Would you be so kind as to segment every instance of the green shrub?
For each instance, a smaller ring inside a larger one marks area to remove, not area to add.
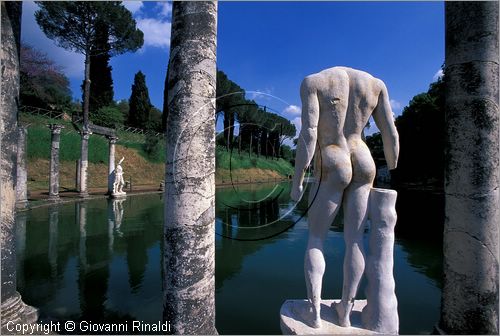
[[[147,155],[149,159],[153,159],[158,157],[160,154],[161,147],[160,144],[160,138],[151,134],[146,134],[146,139],[143,146],[144,150],[144,151]]]
[[[115,128],[120,125],[123,125],[124,121],[124,117],[122,113],[119,108],[112,106],[106,106],[100,108],[96,113],[91,115],[91,120],[94,124],[106,127]]]

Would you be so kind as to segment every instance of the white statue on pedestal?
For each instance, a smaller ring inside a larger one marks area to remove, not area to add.
[[[124,181],[123,174],[123,169],[121,166],[122,161],[123,163],[124,157],[122,157],[122,158],[118,163],[115,169],[115,179],[113,185],[113,191],[112,196],[123,196],[127,193],[123,191],[123,187],[125,183]]]
[[[350,316],[361,278],[365,269],[365,255],[363,245],[363,236],[368,209],[369,199],[376,172],[376,168],[368,147],[362,139],[363,130],[372,115],[381,132],[385,155],[389,169],[396,168],[399,151],[398,135],[389,101],[387,89],[382,81],[365,72],[345,67],[334,67],[306,77],[302,83],[300,91],[302,103],[302,128],[297,146],[295,169],[291,194],[292,199],[298,201],[302,196],[305,171],[314,157],[315,181],[309,194],[311,203],[308,214],[309,234],[304,266],[308,298],[312,306],[312,316],[311,323],[314,328],[320,328],[322,324],[321,311],[321,292],[325,263],[323,252],[325,238],[342,202],[344,213],[344,237],[346,246],[343,270],[343,288],[341,301],[333,304],[338,316],[338,324],[343,327],[351,326]]]

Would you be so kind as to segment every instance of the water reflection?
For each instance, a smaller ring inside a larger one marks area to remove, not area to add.
[[[120,200],[94,200],[35,209],[18,214],[16,231],[18,258],[18,289],[27,303],[39,307],[43,316],[62,321],[71,320],[113,321],[118,322],[140,320],[156,324],[162,316],[161,273],[161,257],[160,248],[162,239],[163,207],[162,195],[142,195]],[[279,334],[278,310],[284,299],[306,297],[302,266],[307,236],[307,224],[303,216],[307,209],[307,194],[296,206],[289,198],[290,184],[285,183],[277,185],[250,185],[218,189],[216,193],[216,306],[217,329],[221,333],[254,333]],[[430,332],[438,317],[439,303],[439,284],[435,281],[440,270],[434,262],[440,255],[437,249],[430,249],[426,241],[399,239],[395,251],[395,274],[401,321],[401,333]],[[343,241],[340,220],[332,228],[327,241],[326,258],[329,265],[325,274],[324,297],[334,297],[341,292],[342,276]]]

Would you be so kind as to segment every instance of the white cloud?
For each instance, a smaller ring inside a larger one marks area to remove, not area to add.
[[[22,33],[22,41],[38,49],[47,54],[50,59],[54,60],[55,63],[61,66],[65,74],[70,78],[83,78],[84,66],[84,56],[81,54],[66,50],[57,46],[54,41],[46,37],[36,22],[34,14],[38,7],[33,1],[23,1],[22,22],[21,35]]]
[[[433,81],[437,81],[438,79],[442,78],[444,74],[442,69],[440,69],[434,74],[433,78]]]
[[[271,88],[267,88],[263,90],[258,89],[254,91],[246,91],[247,95],[249,95],[250,99],[254,100],[258,99],[265,100],[269,100],[275,97],[272,94],[274,90],[274,89],[272,86]]]
[[[292,116],[301,115],[301,109],[299,106],[293,105],[288,105],[282,112]]]
[[[156,7],[159,11],[159,16],[166,18],[170,18],[172,13],[172,3],[170,2],[158,2]]]
[[[390,104],[393,111],[398,111],[402,108],[402,104],[399,102],[393,99],[390,99]]]
[[[150,18],[142,18],[137,20],[137,25],[140,30],[144,32],[144,47],[149,46],[157,47],[162,48],[169,48],[170,46],[171,26],[171,22]]]
[[[141,10],[143,6],[143,2],[141,1],[123,1],[123,5],[133,14],[139,13]]]

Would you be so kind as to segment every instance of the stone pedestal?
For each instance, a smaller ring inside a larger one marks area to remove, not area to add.
[[[81,133],[81,150],[80,171],[79,176],[80,180],[79,185],[79,196],[83,198],[87,198],[89,196],[87,186],[88,154],[88,144],[89,138],[91,133],[87,130],[84,129]]]
[[[51,153],[50,164],[49,187],[49,200],[55,201],[59,200],[59,159],[60,137],[60,131],[64,128],[62,125],[52,124],[48,126],[51,131]]]
[[[24,208],[28,205],[27,190],[27,180],[26,157],[27,129],[27,127],[23,126],[19,126],[18,129],[17,154],[16,184],[16,208]]]
[[[113,199],[121,199],[126,198],[126,192],[121,192],[119,193],[113,193],[109,196]]]
[[[108,137],[109,143],[109,149],[108,170],[108,190],[107,192],[110,196],[113,192],[113,185],[115,178],[114,174],[115,166],[115,144],[117,143],[118,139],[117,137]]]
[[[20,294],[17,291],[14,296],[3,302],[2,301],[1,311],[2,321],[1,325],[0,334],[6,335],[7,334],[13,334],[13,332],[9,332],[7,328],[7,324],[8,322],[11,330],[12,325],[21,324],[33,324],[37,322],[38,316],[38,310],[35,308],[24,303],[21,298]]]
[[[284,335],[302,335],[306,334],[317,335],[358,335],[377,334],[377,333],[363,328],[361,321],[361,311],[366,305],[366,300],[356,300],[351,315],[351,327],[343,327],[339,326],[336,310],[331,306],[335,302],[340,302],[340,300],[321,300],[321,310],[322,328],[313,328],[312,325],[313,316],[311,303],[307,300],[288,300],[281,306],[280,313],[280,324],[281,330]]]
[[[397,217],[395,208],[397,196],[396,190],[373,188],[370,193],[368,215],[370,222],[370,227],[368,243],[369,246],[366,261],[365,274],[367,281],[366,294],[367,304],[362,313],[363,326],[367,329],[386,334],[397,334],[399,330],[398,304],[395,292],[395,283],[393,275],[394,228],[396,224]]]

